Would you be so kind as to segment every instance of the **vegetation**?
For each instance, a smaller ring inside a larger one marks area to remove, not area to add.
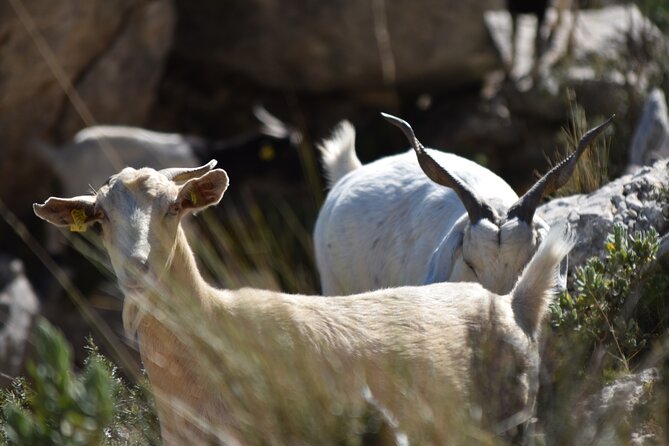
[[[572,292],[563,294],[551,307],[553,332],[545,354],[553,381],[546,389],[539,408],[546,437],[538,436],[537,440],[551,444],[574,441],[580,429],[572,418],[573,404],[587,392],[593,392],[609,379],[634,370],[654,345],[661,350],[660,363],[667,357],[666,295],[669,290],[669,278],[653,266],[658,245],[657,232],[628,234],[623,227],[617,225],[605,242],[603,258],[592,258],[576,271]],[[346,386],[358,384],[362,376],[331,359],[318,363],[308,360],[302,349],[289,337],[275,336],[270,325],[260,325],[230,333],[225,339],[211,337],[214,327],[204,327],[193,339],[192,345],[204,359],[201,365],[210,369],[214,382],[229,390],[230,412],[240,423],[237,430],[251,443],[356,444],[377,441],[383,429],[383,414],[368,401],[346,397]],[[73,371],[71,352],[61,334],[45,322],[40,322],[36,342],[38,362],[29,365],[29,380],[18,380],[13,389],[2,394],[2,440],[10,444],[106,444],[160,444],[159,432],[152,401],[143,384],[130,384],[120,377],[117,369],[90,342],[86,363],[81,371]],[[462,444],[497,444],[498,440],[477,428],[476,424],[461,418],[463,414],[447,395],[429,385],[430,376],[408,376],[402,364],[387,364],[397,378],[397,387],[388,391],[415,397],[405,409],[414,415],[414,425],[405,426],[412,442],[420,443],[441,443],[456,436]],[[182,309],[178,323],[196,323],[187,309]],[[657,410],[644,414],[643,423],[650,418],[661,419],[661,406],[658,401]],[[348,375],[351,381],[339,384],[329,377]],[[633,308],[628,305],[635,295],[643,296]],[[447,425],[436,420],[460,420]],[[211,358],[222,358],[223,362],[212,363]]]
[[[604,256],[589,258],[584,265],[577,267],[571,292],[564,292],[551,306],[551,325],[553,329],[543,356],[548,382],[544,382],[544,391],[539,403],[539,411],[543,413],[546,435],[556,444],[569,444],[582,443],[579,436],[584,432],[579,419],[574,417],[574,407],[583,402],[586,395],[595,393],[613,380],[650,367],[658,367],[666,373],[668,350],[667,319],[669,315],[666,300],[669,290],[669,276],[655,263],[659,238],[656,231],[630,233],[618,224],[604,242]],[[655,429],[657,436],[664,435],[657,427],[663,423],[664,413],[661,405],[667,388],[663,385],[649,389],[646,398],[656,401],[634,412],[622,423],[619,408],[612,408],[598,420],[601,430],[610,431],[610,444],[627,444],[632,431]]]
[[[573,417],[574,405],[615,377],[638,370],[649,356],[656,355],[655,365],[667,364],[662,373],[669,373],[666,296],[669,290],[669,278],[654,266],[659,239],[656,232],[628,234],[624,227],[616,227],[604,245],[604,257],[591,259],[576,271],[570,293],[563,294],[551,307],[552,331],[544,355],[549,382],[543,388],[538,406],[540,425],[534,439],[544,444],[573,444],[582,428]],[[177,317],[169,323],[197,328],[189,343],[218,388],[228,391],[229,415],[238,422],[234,429],[251,444],[372,444],[385,434],[384,414],[370,401],[349,397],[351,386],[359,386],[364,376],[331,358],[313,362],[291,336],[278,336],[270,325],[258,324],[219,336],[220,328],[205,325],[190,308],[165,303]],[[71,350],[56,330],[41,322],[36,340],[37,362],[29,366],[30,375],[0,397],[3,413],[0,441],[12,444],[147,444],[160,444],[159,430],[152,399],[144,381],[128,382],[91,342],[84,366],[78,371],[73,367]],[[243,208],[228,202],[197,217],[190,237],[206,275],[223,287],[254,286],[298,292],[319,292],[308,228],[309,219],[280,200],[257,202],[247,197]],[[472,412],[463,411],[443,389],[434,389],[430,375],[410,376],[402,363],[387,364],[388,372],[397,376],[395,388],[386,390],[392,394],[411,395],[410,402],[400,409],[412,415],[410,425],[403,426],[412,444],[500,444],[500,439],[480,429]],[[572,190],[578,192],[598,187],[607,177],[589,174],[607,163],[605,156],[584,161]],[[107,259],[90,232],[70,239],[110,279]],[[587,126],[583,112],[574,104],[572,130],[565,133],[572,146]],[[660,398],[638,422],[662,419],[663,403]],[[657,199],[666,201],[667,188],[657,191]],[[588,151],[599,155],[606,152],[601,147]],[[619,434],[617,443],[625,443],[625,431]]]
[[[669,2],[666,0],[639,0],[638,2],[641,10],[660,30],[666,34],[669,32]]]
[[[557,196],[568,196],[581,193],[588,193],[596,190],[608,182],[608,169],[610,143],[605,137],[601,137],[593,142],[593,146],[584,152],[578,162],[568,182],[557,192]],[[567,98],[570,108],[570,123],[568,129],[563,129],[561,141],[562,152],[558,151],[555,157],[557,163],[562,160],[574,151],[578,144],[580,139],[590,127],[583,107],[578,104],[575,94],[572,90],[567,90]],[[598,124],[603,121],[603,119],[596,123]]]
[[[79,374],[73,371],[71,349],[61,333],[45,320],[38,322],[35,344],[38,361],[28,365],[30,383],[24,379],[15,380],[13,389],[5,391],[0,395],[3,416],[0,437],[3,444],[26,445],[84,445],[103,444],[107,445],[128,444],[159,444],[159,437],[156,420],[148,392],[142,387],[129,385],[120,378],[117,370],[110,361],[100,354],[94,344],[89,343],[89,354],[84,368]]]
[[[598,351],[602,358],[610,358],[603,370],[630,372],[632,360],[647,347],[648,342],[667,332],[667,322],[663,319],[667,314],[664,302],[669,288],[669,276],[652,268],[659,244],[657,231],[629,233],[622,225],[616,225],[604,244],[604,258],[592,257],[582,266],[577,267],[574,280],[573,293],[564,292],[551,307],[551,322],[563,335],[569,337],[569,343],[585,346],[587,351]]]

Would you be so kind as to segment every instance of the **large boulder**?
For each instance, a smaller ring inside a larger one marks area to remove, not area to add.
[[[483,21],[484,10],[504,8],[503,0],[467,2],[450,0],[340,1],[260,0],[198,1],[178,0],[179,22],[175,51],[182,60],[215,70],[219,64],[231,73],[249,80],[262,87],[295,91],[325,92],[335,90],[377,89],[381,86],[414,86],[422,88],[429,84],[445,88],[481,81],[490,70],[500,66],[500,61],[490,43]]]
[[[72,0],[58,1],[37,0],[28,2],[0,2],[0,139],[3,144],[0,163],[0,197],[14,210],[47,194],[48,187],[48,167],[36,161],[28,148],[31,140],[37,137],[50,141],[69,138],[77,130],[85,125],[82,119],[104,120],[108,123],[143,124],[154,97],[154,88],[162,71],[163,62],[171,43],[175,16],[171,0],[151,0],[140,2],[125,0],[110,2],[98,0],[84,2]],[[79,102],[76,111],[71,104],[72,97]],[[72,84],[76,91],[68,91]]]
[[[669,231],[669,198],[666,191],[669,184],[669,159],[656,162],[653,166],[642,167],[632,174],[625,175],[609,183],[589,194],[581,194],[552,200],[538,208],[537,213],[551,225],[567,220],[577,234],[578,242],[570,254],[570,267],[583,264],[588,258],[602,254],[602,247],[608,234],[612,231],[614,224],[622,224],[630,231],[647,231],[652,227],[662,235]]]
[[[613,113],[625,116],[628,108],[661,76],[664,69],[661,64],[669,46],[666,36],[633,4],[577,11],[565,10],[558,15],[557,11],[551,9],[547,23],[553,26],[553,38],[547,51],[541,56],[535,78],[530,80],[535,57],[533,53],[533,42],[536,22],[532,16],[521,20],[517,31],[518,49],[512,75],[516,82],[507,84],[504,92],[512,113],[523,114],[555,122],[565,119],[570,111],[570,105],[565,99],[567,90],[573,91],[580,104],[585,108],[590,116],[597,114],[607,116]],[[510,62],[511,19],[507,12],[489,11],[485,16],[485,21],[495,46],[503,60]]]
[[[649,95],[643,114],[638,123],[630,149],[630,163],[627,169],[629,173],[603,186],[590,194],[581,194],[555,199],[539,207],[538,212],[550,225],[567,219],[578,236],[578,243],[570,253],[570,267],[583,264],[587,258],[603,254],[601,247],[616,223],[626,227],[630,233],[634,231],[647,231],[653,228],[663,235],[669,232],[669,159],[663,147],[668,142],[666,105],[662,91],[656,90]]]

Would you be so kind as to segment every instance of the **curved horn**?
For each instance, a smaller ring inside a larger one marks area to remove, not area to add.
[[[598,126],[593,128],[586,132],[580,140],[576,150],[561,162],[555,166],[532,186],[507,212],[507,219],[511,219],[515,217],[529,224],[532,222],[535,211],[544,195],[552,193],[564,185],[570,178],[581,155],[591,144],[609,125],[615,116],[614,114],[607,120]]]
[[[159,172],[176,183],[181,183],[201,176],[205,173],[213,169],[217,165],[217,160],[210,160],[207,164],[193,168],[168,168],[160,170]]]
[[[482,201],[471,188],[459,179],[452,175],[445,169],[441,166],[424,150],[424,146],[418,141],[410,125],[405,121],[399,118],[385,113],[380,113],[385,119],[400,129],[410,142],[417,156],[420,165],[423,171],[430,179],[436,183],[453,189],[462,202],[468,214],[471,223],[475,223],[484,218],[488,219],[493,222],[497,220],[496,215],[490,206]]]

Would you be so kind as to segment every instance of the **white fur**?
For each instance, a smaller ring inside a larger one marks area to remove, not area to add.
[[[362,165],[355,152],[355,130],[352,124],[345,120],[340,122],[334,130],[331,138],[322,141],[318,148],[321,154],[326,171],[326,177],[329,188],[349,172],[361,167]]]
[[[454,397],[487,399],[481,407],[494,421],[531,410],[535,396],[539,361],[536,337],[540,321],[553,294],[552,286],[556,268],[570,246],[559,234],[549,237],[535,260],[528,265],[511,295],[495,295],[475,283],[441,283],[418,287],[389,288],[356,295],[332,297],[293,295],[256,289],[222,290],[208,286],[200,274],[179,221],[198,202],[199,209],[218,202],[227,186],[227,175],[218,168],[179,186],[152,169],[135,170],[127,168],[99,190],[95,197],[51,198],[44,204],[33,206],[37,215],[60,227],[71,224],[72,209],[84,209],[88,224],[101,223],[103,241],[125,296],[123,320],[130,330],[136,330],[141,353],[156,399],[165,444],[204,444],[213,434],[220,441],[235,443],[226,415],[228,392],[214,386],[207,360],[219,365],[221,357],[199,357],[191,341],[199,339],[208,346],[217,346],[216,329],[221,337],[249,329],[247,337],[257,335],[260,326],[265,336],[291,336],[296,345],[301,345],[315,362],[335,357],[350,370],[363,370],[374,395],[382,407],[397,409],[402,397],[381,391],[399,376],[388,370],[388,365],[400,360],[407,362],[408,372],[434,370],[429,386],[452,389]],[[216,371],[217,382],[226,384],[224,367]],[[175,204],[179,204],[179,216],[169,216]],[[258,352],[241,350],[235,354],[253,356]],[[195,319],[183,318],[185,308]],[[188,201],[194,191],[199,199]],[[443,404],[457,404],[451,399]],[[214,349],[216,356],[225,354]]]
[[[326,175],[336,180],[319,214],[314,231],[315,254],[324,294],[331,295],[362,292],[383,287],[425,284],[444,281],[477,281],[489,290],[499,293],[509,293],[522,269],[535,251],[549,226],[536,215],[532,226],[514,219],[503,222],[499,227],[484,218],[472,226],[461,201],[453,190],[430,181],[420,168],[413,151],[386,157],[357,168],[341,159],[356,159],[352,136],[348,134],[345,138],[334,137],[322,144],[333,156],[323,157]],[[519,197],[505,181],[484,167],[456,155],[427,149],[428,153],[441,165],[470,187],[502,216]],[[351,166],[346,173],[342,166]]]
[[[125,166],[137,168],[148,166],[157,169],[174,166],[193,167],[200,165],[189,142],[181,134],[157,132],[135,127],[119,126],[99,126],[87,127],[76,134],[71,142],[61,147],[52,147],[43,142],[35,142],[34,146],[45,161],[49,162],[58,176],[64,195],[71,196],[88,193],[92,188],[98,188],[112,175]]]

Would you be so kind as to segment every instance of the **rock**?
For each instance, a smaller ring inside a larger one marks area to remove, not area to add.
[[[667,198],[660,192],[661,188],[669,186],[669,161],[665,159],[657,162],[652,166],[639,169],[634,173],[626,175],[605,185],[599,189],[587,195],[578,195],[555,199],[539,207],[537,213],[551,225],[568,219],[578,237],[578,243],[570,253],[569,262],[570,269],[583,264],[587,258],[600,255],[607,236],[612,230],[614,223],[619,222],[632,231],[645,231],[653,227],[662,235],[669,231],[669,223],[662,213],[667,205]]]
[[[76,89],[98,123],[120,124],[144,124],[154,100],[155,90],[162,72],[163,63],[172,44],[172,35],[176,18],[173,6],[170,0],[164,1],[145,2],[145,6],[132,8],[123,19],[113,38],[107,43],[107,47],[79,76]],[[86,125],[72,106],[68,103],[59,121],[57,130],[65,139]]]
[[[636,126],[629,150],[629,160],[628,171],[633,171],[639,166],[644,166],[652,164],[659,159],[665,158],[669,158],[669,116],[667,110],[666,98],[662,90],[655,87],[648,96],[644,104],[642,114]]]
[[[53,142],[70,136],[85,124],[74,115],[91,113],[93,119],[104,119],[111,123],[142,124],[152,100],[156,83],[160,74],[173,31],[174,13],[171,0],[150,0],[142,2],[123,0],[112,2],[97,0],[82,2],[71,0],[55,2],[48,0],[37,0],[29,2],[0,2],[0,139],[3,143],[0,165],[0,197],[10,208],[23,210],[27,203],[34,202],[48,193],[50,176],[48,166],[36,160],[28,145],[35,138]],[[72,111],[66,92],[70,82],[89,110]],[[38,34],[28,32],[31,22]]]
[[[16,377],[22,373],[34,321],[39,312],[39,304],[38,299],[23,271],[23,266],[20,260],[0,253],[0,386],[6,387],[10,382],[10,377]]]
[[[657,440],[653,434],[645,431],[644,420],[637,420],[639,413],[643,414],[643,409],[652,399],[654,386],[659,380],[659,373],[657,369],[651,368],[638,373],[618,379],[595,394],[582,403],[576,412],[575,420],[579,422],[575,444],[605,445],[612,444],[656,444],[653,440]],[[633,431],[629,432],[632,425]]]
[[[592,64],[595,58],[601,63],[607,61],[614,62],[629,50],[628,44],[638,48],[643,43],[649,43],[647,39],[665,40],[661,31],[644,16],[635,4],[615,5],[597,9],[561,10],[549,8],[546,21],[552,32],[551,45],[541,57],[540,65],[543,73],[567,56],[571,59],[567,66],[572,78],[590,79],[593,77]],[[536,16],[526,16],[519,20],[517,33],[518,55],[512,76],[518,79],[529,75],[532,68],[534,32],[536,25]],[[505,11],[487,11],[484,16],[485,23],[500,57],[508,63],[511,58],[511,16]],[[621,75],[613,71],[614,76]]]
[[[490,70],[501,67],[499,59],[489,40],[482,18],[484,10],[504,8],[504,2],[497,0],[466,2],[451,0],[426,0],[311,2],[307,5],[301,0],[242,0],[193,2],[182,0],[177,2],[179,20],[175,51],[176,57],[202,67],[204,72],[221,69],[266,88],[316,92],[377,88],[381,85],[423,87],[430,84],[445,88],[480,82]]]
[[[507,84],[503,90],[512,112],[543,118],[552,122],[564,120],[569,115],[569,104],[564,99],[566,90],[573,90],[579,103],[586,109],[589,115],[608,115],[618,113],[624,116],[630,102],[647,89],[651,76],[661,71],[660,65],[650,57],[646,60],[633,61],[632,57],[642,53],[641,49],[654,48],[667,48],[667,38],[640,11],[636,5],[628,4],[589,10],[579,10],[576,15],[570,10],[562,11],[560,23],[554,30],[551,46],[542,56],[536,78],[531,79],[534,18],[529,16],[519,24],[518,43],[519,52],[512,76],[517,81]],[[485,22],[494,43],[502,59],[508,61],[510,57],[510,16],[504,11],[490,11],[485,14]],[[547,21],[549,25],[556,22],[557,12],[551,9]]]

